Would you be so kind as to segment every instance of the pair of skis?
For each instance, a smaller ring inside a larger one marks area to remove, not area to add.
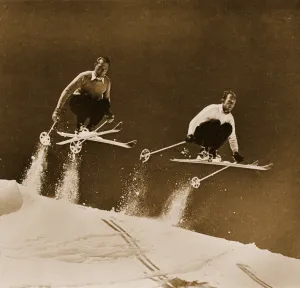
[[[56,143],[57,145],[61,145],[70,144],[70,149],[74,154],[78,154],[82,150],[82,146],[85,141],[92,141],[116,146],[124,148],[132,148],[136,145],[137,141],[135,140],[126,143],[113,140],[106,139],[101,136],[109,134],[117,133],[121,131],[123,125],[120,121],[114,128],[104,131],[98,132],[99,129],[105,125],[107,122],[106,120],[97,130],[93,131],[84,130],[79,133],[75,133],[57,132],[60,136],[65,137],[69,137],[69,139]],[[199,187],[201,182],[206,179],[230,167],[262,171],[268,171],[273,167],[273,163],[268,164],[262,166],[258,165],[258,160],[250,164],[242,164],[233,162],[225,161],[217,162],[208,160],[198,159],[180,159],[174,158],[169,160],[173,162],[192,164],[197,164],[212,165],[223,166],[222,168],[208,175],[201,179],[197,177],[193,177],[191,181],[191,185],[195,188]],[[151,151],[148,149],[143,149],[140,155],[140,159],[143,162],[147,162],[150,158],[151,155],[155,154],[174,147],[185,144],[187,141],[181,141],[181,142],[159,149],[155,151]],[[56,124],[55,122],[49,131],[50,132],[42,132],[40,135],[40,142],[46,146],[50,145],[50,137],[49,135],[54,128]]]
[[[191,179],[191,184],[194,188],[198,188],[203,180],[215,175],[220,172],[231,167],[246,169],[263,171],[267,171],[271,169],[274,164],[272,163],[262,166],[258,165],[258,160],[250,164],[243,164],[232,162],[226,161],[222,161],[218,162],[211,160],[206,160],[195,158],[197,159],[183,159],[185,158],[180,159],[174,158],[169,160],[173,162],[192,164],[197,164],[212,165],[223,166],[222,168],[200,179],[196,176]],[[150,158],[151,155],[158,153],[163,151],[186,143],[186,141],[180,142],[151,152],[149,149],[143,149],[140,155],[140,160],[143,162],[147,162]]]
[[[115,127],[111,129],[98,132],[98,130],[104,126],[107,122],[106,120],[103,124],[94,131],[89,131],[85,129],[78,133],[73,133],[61,132],[57,131],[58,134],[63,137],[67,137],[71,139],[68,139],[55,144],[60,145],[70,144],[70,150],[75,154],[79,154],[82,149],[83,143],[86,141],[92,141],[112,145],[124,148],[132,148],[137,144],[137,140],[130,141],[126,143],[113,140],[106,139],[101,136],[120,132],[122,130],[123,124],[121,121]],[[56,123],[54,123],[51,128],[49,132],[42,132],[40,135],[40,142],[46,146],[50,145],[50,138],[49,133],[53,130]]]

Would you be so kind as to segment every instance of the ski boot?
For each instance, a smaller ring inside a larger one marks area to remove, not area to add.
[[[221,156],[219,155],[217,150],[215,149],[210,149],[209,152],[209,161],[214,162],[221,162],[222,160]]]
[[[108,123],[112,123],[113,122],[115,117],[113,113],[112,115],[112,113],[110,110],[106,112],[104,118],[107,122]]]
[[[207,148],[203,147],[202,146],[202,151],[199,153],[198,154],[196,158],[196,159],[204,161],[208,161],[210,158],[210,156]]]
[[[75,130],[75,134],[78,134],[76,135],[89,132],[89,129],[84,125],[80,125],[79,128],[78,128]]]

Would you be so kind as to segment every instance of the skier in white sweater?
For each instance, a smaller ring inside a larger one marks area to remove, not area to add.
[[[227,139],[228,139],[230,147],[233,153],[233,157],[239,164],[244,158],[239,153],[238,141],[236,135],[234,118],[231,112],[235,105],[236,101],[236,95],[231,91],[225,91],[221,100],[222,104],[213,104],[206,107],[195,116],[190,122],[187,135],[186,142],[195,143],[201,146],[202,150],[197,158],[204,160],[211,160],[217,162],[222,160],[217,150],[222,146]]]

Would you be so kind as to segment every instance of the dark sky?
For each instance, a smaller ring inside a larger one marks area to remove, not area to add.
[[[76,1],[0,2],[0,57],[1,61],[0,84],[0,132],[0,172],[1,178],[20,180],[36,147],[40,133],[49,129],[52,124],[51,115],[62,90],[80,72],[93,69],[94,60],[101,55],[109,56],[112,64],[109,73],[112,83],[112,109],[116,116],[116,122],[124,121],[124,128],[117,137],[123,141],[138,139],[138,144],[133,150],[125,150],[95,143],[85,143],[80,170],[80,201],[101,209],[110,209],[116,206],[134,169],[142,169],[138,156],[143,148],[154,150],[184,140],[189,122],[204,106],[219,102],[224,89],[232,89],[239,97],[234,112],[241,154],[249,161],[258,159],[261,164],[274,163],[275,167],[269,172],[257,172],[238,169],[229,169],[205,181],[198,190],[192,190],[186,215],[189,220],[189,229],[219,237],[246,243],[255,242],[258,247],[300,258],[299,226],[300,212],[299,126],[300,54],[300,3],[293,1],[243,1],[137,1]],[[178,181],[186,182],[192,176],[202,177],[217,169],[213,167],[169,163],[169,158],[181,156],[180,147],[152,157],[145,166],[149,190],[145,200],[145,216],[156,216],[160,214],[164,202],[175,189]],[[68,147],[52,147],[48,152],[47,190],[53,189],[67,155]],[[66,110],[59,128],[70,131],[74,128],[74,116]],[[220,151],[225,159],[230,153],[227,143]],[[195,152],[195,147],[188,147]],[[59,139],[54,133],[55,141]]]

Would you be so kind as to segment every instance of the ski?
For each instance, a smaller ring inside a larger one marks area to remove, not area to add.
[[[61,136],[66,137],[73,137],[70,139],[66,140],[56,143],[58,145],[62,145],[70,143],[75,141],[86,140],[90,140],[90,138],[103,135],[120,132],[122,129],[123,123],[121,122],[119,122],[115,127],[109,130],[101,131],[102,132],[90,131],[84,131],[77,134],[73,133],[60,132],[56,132]]]
[[[80,152],[82,148],[82,144],[86,141],[92,141],[97,142],[104,143],[125,148],[132,148],[136,145],[137,141],[138,140],[134,140],[126,143],[112,140],[105,139],[101,137],[100,136],[113,133],[117,133],[117,132],[121,131],[123,123],[119,122],[113,129],[108,130],[99,132],[95,131],[91,131],[85,130],[77,134],[62,132],[56,132],[60,135],[64,137],[71,137],[71,139],[66,140],[59,142],[55,143],[58,145],[62,145],[70,143],[70,147],[71,151],[75,154],[80,153]],[[98,129],[102,127],[100,125],[100,127]]]
[[[270,170],[273,166],[275,164],[271,163],[263,166],[259,166],[258,163],[246,164],[232,163],[234,162],[224,161],[218,162],[208,161],[197,159],[180,159],[172,158],[174,159],[170,159],[170,161],[183,163],[196,164],[215,165],[231,167],[247,169],[265,171]]]
[[[97,136],[97,132],[82,132],[78,134],[70,134],[70,136],[62,135],[59,133],[63,133],[65,132],[58,132],[61,136],[68,137],[73,137],[70,139],[55,143],[58,145],[62,145],[77,141],[86,140],[92,137],[93,137]],[[65,133],[67,134],[69,134],[70,133]]]
[[[117,146],[125,148],[132,148],[136,145],[137,141],[138,140],[134,140],[126,143],[122,142],[120,142],[112,140],[105,139],[101,137],[97,136],[98,137],[93,137],[87,140],[92,141],[103,143]]]

